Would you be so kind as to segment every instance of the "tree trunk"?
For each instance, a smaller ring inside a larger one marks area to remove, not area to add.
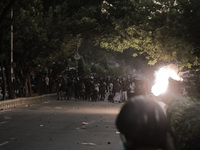
[[[31,89],[30,76],[30,71],[27,70],[25,74],[24,81],[24,87],[25,93],[25,97],[28,97],[32,95]]]
[[[2,58],[0,58],[1,60],[0,64],[1,66],[3,80],[3,89],[2,87],[3,93],[3,97],[5,100],[6,94],[5,95],[6,91],[6,86],[7,86],[8,86],[9,98],[13,99],[16,98],[16,97],[13,85],[12,86],[11,76],[9,68],[10,68],[8,64],[6,59]],[[3,41],[2,43],[3,35],[3,23],[5,19],[10,11],[14,4],[17,0],[9,0],[8,3],[1,12],[0,17],[0,53],[1,57],[5,57],[2,55],[4,54],[3,51],[2,47]],[[5,65],[4,67],[3,61],[5,61]],[[5,67],[5,74],[3,68]],[[6,85],[6,83],[9,84],[7,85]],[[7,82],[5,81],[7,80]]]
[[[44,89],[43,78],[43,74],[41,73],[39,73],[36,78],[37,78],[37,84],[36,82],[37,86],[37,93],[40,95],[44,94]]]
[[[5,100],[6,98],[6,78],[3,65],[2,62],[2,60],[0,65],[1,67],[2,83],[1,85],[2,91],[2,96],[3,94],[2,100]]]
[[[3,31],[0,27],[0,65],[1,69],[2,83],[1,82],[2,96],[3,94],[2,100],[5,100],[6,98],[6,78],[3,64],[4,58],[2,47],[3,39]]]
[[[9,98],[11,99],[15,99],[16,97],[14,88],[13,84],[11,80],[11,74],[10,69],[11,71],[8,61],[8,59],[5,59],[5,68],[6,78],[8,86],[8,90]]]
[[[28,80],[26,76],[24,79],[24,87],[25,97],[28,97],[29,96],[28,87]]]
[[[29,73],[28,80],[28,87],[29,95],[32,96],[32,89],[31,84],[30,75]]]

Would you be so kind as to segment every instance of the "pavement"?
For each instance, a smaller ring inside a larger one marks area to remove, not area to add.
[[[120,145],[120,141],[119,134],[115,126],[115,121],[117,114],[118,114],[123,103],[112,103],[108,101],[99,101],[95,102],[79,100],[75,99],[69,100],[65,100],[61,101],[48,95],[52,98],[48,98],[46,97],[44,101],[40,101],[40,103],[34,103],[27,105],[23,105],[6,109],[0,110],[0,150],[28,150],[26,149],[33,150],[90,150],[118,150],[122,149]]]

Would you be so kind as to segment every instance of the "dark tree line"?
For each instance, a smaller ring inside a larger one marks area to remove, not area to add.
[[[16,98],[15,94],[13,90],[10,74],[10,25],[13,24],[14,28],[14,71],[15,77],[23,83],[24,91],[24,96],[31,96],[30,76],[34,74],[38,79],[42,79],[44,72],[51,73],[52,79],[69,65],[73,59],[73,55],[78,51],[86,58],[83,63],[88,63],[91,69],[91,63],[95,61],[90,58],[91,51],[97,49],[105,49],[108,51],[112,50],[120,52],[129,51],[132,56],[146,59],[151,66],[161,62],[167,63],[172,62],[177,64],[182,68],[199,68],[199,43],[200,15],[198,7],[200,4],[199,0],[159,0],[155,1],[147,0],[125,0],[121,1],[111,0],[74,0],[63,1],[61,0],[49,1],[41,0],[25,1],[9,0],[0,2],[1,9],[0,12],[0,44],[1,74],[3,81],[2,87],[4,92],[7,86],[10,98]],[[103,56],[101,70],[108,69],[108,63],[109,59]],[[11,8],[15,14],[12,20],[10,18]],[[89,50],[84,50],[85,47]]]

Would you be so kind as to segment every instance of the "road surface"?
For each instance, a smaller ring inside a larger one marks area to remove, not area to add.
[[[61,101],[56,100],[46,101],[44,103],[15,108],[14,109],[0,110],[0,150],[121,150],[119,134],[115,126],[115,121],[116,117],[123,103],[112,103],[107,101],[99,102],[77,101],[74,99],[69,101],[65,100]]]

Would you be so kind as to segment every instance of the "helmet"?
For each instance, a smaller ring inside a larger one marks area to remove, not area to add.
[[[159,148],[163,148],[164,146],[164,142],[166,141],[166,137],[168,129],[168,122],[166,117],[163,111],[157,103],[147,97],[143,96],[132,97],[127,103],[124,104],[119,113],[116,119],[116,126],[122,135],[125,137],[123,141],[126,149],[134,149],[144,147]]]

